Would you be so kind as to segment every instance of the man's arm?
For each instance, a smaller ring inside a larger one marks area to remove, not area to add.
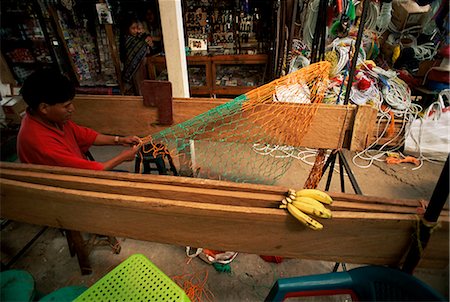
[[[98,134],[93,144],[94,145],[100,146],[105,145],[130,145],[130,146],[139,144],[141,141],[139,137],[135,136],[129,136],[125,137],[106,135],[102,134]]]
[[[134,146],[121,152],[121,153],[109,160],[101,163],[103,166],[103,170],[111,170],[123,162],[133,160],[135,157],[135,155],[139,149],[139,145],[134,145]]]

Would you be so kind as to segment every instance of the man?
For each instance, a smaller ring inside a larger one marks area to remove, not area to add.
[[[79,126],[70,119],[75,109],[72,100],[75,95],[75,90],[73,85],[67,78],[57,71],[49,69],[42,69],[34,73],[27,78],[22,86],[21,93],[28,106],[25,116],[22,121],[17,140],[18,155],[21,162],[25,163],[60,166],[96,170],[110,170],[123,162],[134,160],[140,140],[137,136],[123,137],[104,135],[85,127]],[[132,146],[106,162],[89,161],[84,155],[92,145],[120,145]]]

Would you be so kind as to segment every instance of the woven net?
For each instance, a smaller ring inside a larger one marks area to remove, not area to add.
[[[261,155],[255,152],[255,148],[266,145],[299,147],[323,98],[327,88],[330,63],[326,62],[318,62],[243,94],[229,102],[214,108],[192,119],[164,130],[143,139],[144,144],[141,156],[154,156],[170,154],[180,174],[204,178],[264,184],[273,184],[290,166],[292,159]]]

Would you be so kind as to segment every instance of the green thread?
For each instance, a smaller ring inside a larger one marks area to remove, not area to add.
[[[231,274],[231,268],[230,264],[213,263],[212,264],[216,271],[222,273],[226,273]]]

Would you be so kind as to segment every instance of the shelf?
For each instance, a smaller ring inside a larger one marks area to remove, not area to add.
[[[268,59],[267,55],[262,54],[260,55],[229,55],[207,56],[187,56],[188,74],[191,95],[210,95],[214,94],[231,95],[240,95],[263,84],[265,67]],[[166,66],[165,57],[159,56],[147,57],[148,72],[150,79],[168,81]],[[218,84],[217,80],[221,81]],[[223,77],[230,77],[227,79]]]
[[[266,65],[268,59],[267,55],[240,55],[238,56],[216,56],[212,64],[213,84],[213,90],[215,94],[230,95],[238,95],[243,94],[263,84]]]
[[[2,6],[4,12],[2,15],[2,33],[1,37],[2,49],[2,54],[13,76],[19,84],[23,83],[24,79],[41,66],[53,66],[57,63],[57,59],[52,51],[52,47],[49,42],[47,31],[44,25],[40,8],[37,2],[33,1],[8,1]]]

